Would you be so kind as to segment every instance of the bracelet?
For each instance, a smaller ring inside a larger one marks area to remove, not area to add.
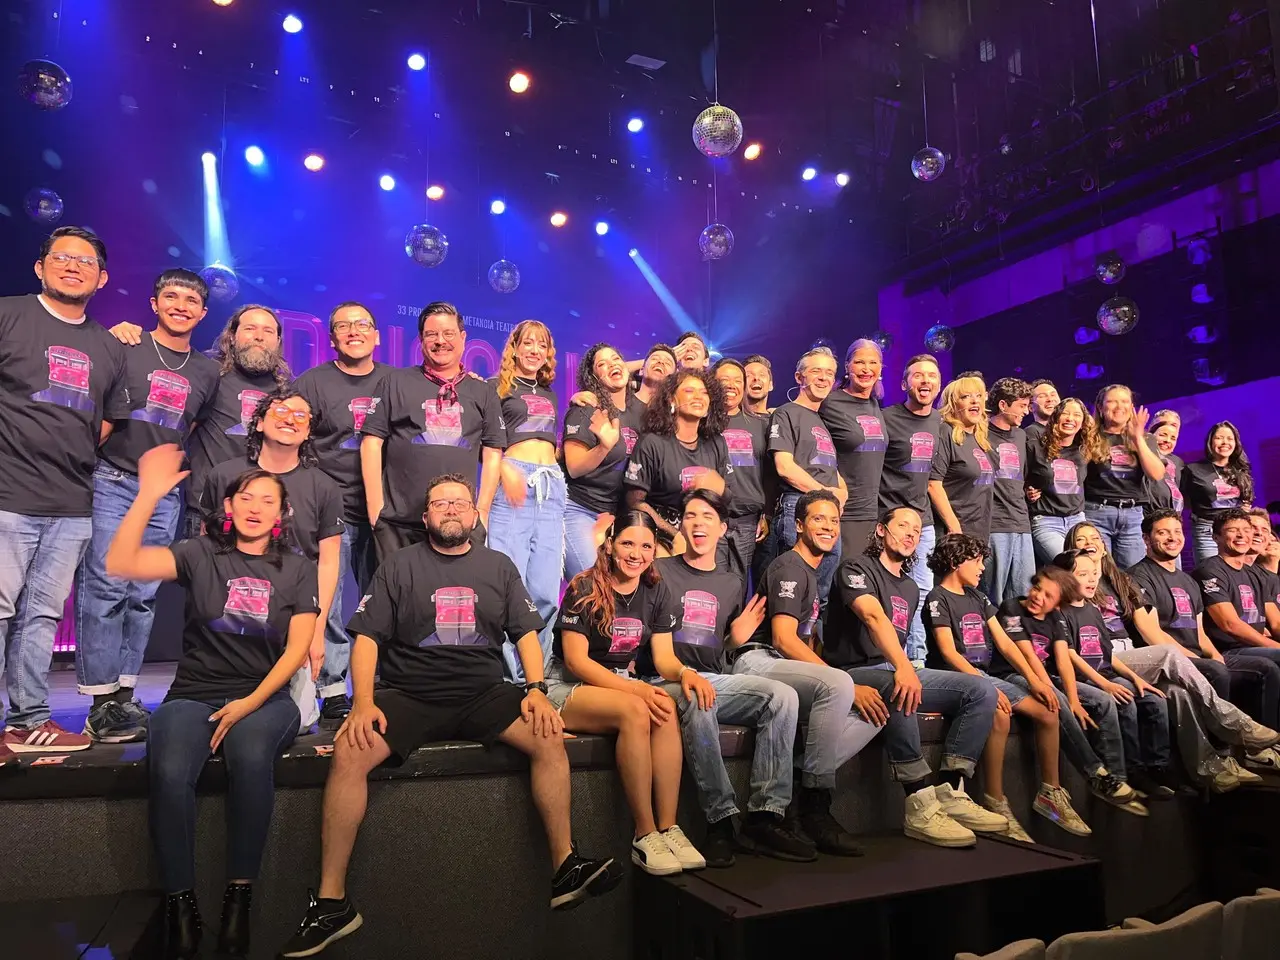
[[[676,682],[681,682],[684,674],[684,672],[694,669],[687,665],[683,665],[678,673]]]

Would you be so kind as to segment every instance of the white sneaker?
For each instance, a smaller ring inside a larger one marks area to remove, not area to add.
[[[1255,721],[1251,721],[1250,726],[1242,733],[1241,742],[1245,748],[1252,751],[1260,750],[1274,745],[1280,741],[1280,733]]]
[[[1224,766],[1235,776],[1240,786],[1255,786],[1263,783],[1265,779],[1258,774],[1241,766],[1232,755],[1224,759]]]
[[[1255,752],[1247,753],[1243,764],[1249,768],[1253,768],[1274,773],[1280,772],[1280,755],[1272,746]]]
[[[1071,805],[1069,794],[1061,786],[1051,787],[1043,783],[1033,803],[1033,811],[1048,819],[1066,831],[1078,836],[1088,836],[1092,833],[1091,829],[1079,816]]]
[[[643,837],[632,841],[632,862],[651,875],[662,876],[679,873],[683,869],[680,862],[665,841],[661,833],[655,831]]]
[[[940,783],[935,788],[935,795],[942,809],[948,817],[975,832],[1004,834],[1008,827],[1008,819],[1000,814],[984,808],[973,801],[965,791],[962,783],[954,788],[948,783]]]
[[[687,870],[696,870],[706,867],[705,857],[696,849],[677,824],[659,833],[671,852],[678,860],[682,869]]]
[[[906,797],[904,816],[904,832],[906,836],[942,847],[968,847],[976,844],[976,837],[970,829],[952,819],[943,809],[936,796],[935,787],[930,786]]]
[[[1006,798],[996,799],[988,795],[984,795],[983,804],[987,809],[1004,817],[1008,823],[1004,835],[1019,842],[1034,843],[1033,839],[1025,830],[1015,817]]]

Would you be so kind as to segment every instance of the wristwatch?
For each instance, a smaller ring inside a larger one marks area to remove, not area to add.
[[[526,694],[536,690],[544,695],[548,695],[548,685],[543,681],[538,681],[536,682],[526,683],[524,687]]]

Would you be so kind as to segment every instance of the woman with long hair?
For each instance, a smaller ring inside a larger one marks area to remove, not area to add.
[[[1174,453],[1180,436],[1181,420],[1179,413],[1170,409],[1161,409],[1154,414],[1151,429],[1155,449],[1165,466],[1165,477],[1160,481],[1147,480],[1146,515],[1165,510],[1174,510],[1180,513],[1184,505],[1184,496],[1180,489],[1185,465],[1184,461]]]
[[[678,613],[673,597],[653,566],[656,547],[656,527],[650,514],[631,509],[619,515],[599,548],[594,566],[570,580],[555,628],[553,659],[547,674],[548,696],[560,711],[567,732],[616,735],[616,760],[625,793],[635,821],[631,860],[651,875],[666,875],[707,865],[676,823],[683,755],[680,724],[673,699],[660,687],[633,677],[635,653],[656,634],[668,636]]]
[[[290,678],[305,664],[320,619],[316,566],[287,547],[289,503],[283,481],[262,469],[238,473],[222,490],[220,517],[201,537],[179,541],[170,547],[142,546],[143,533],[158,502],[188,475],[182,468],[184,452],[176,445],[163,445],[145,453],[138,462],[139,494],[121,522],[105,559],[109,574],[129,580],[175,580],[187,593],[181,660],[166,698],[150,717],[148,751],[150,829],[166,894],[166,957],[187,958],[198,954],[202,928],[195,892],[196,782],[209,757],[220,751],[228,768],[227,874],[218,950],[240,957],[249,953],[251,896],[267,839],[274,803],[274,760],[298,733],[299,713],[287,690]]]
[[[1134,612],[1144,605],[1141,589],[1131,576],[1119,567],[1107,548],[1101,532],[1094,524],[1086,521],[1076,524],[1068,531],[1064,549],[1086,552],[1098,559],[1100,567],[1100,577],[1094,600],[1103,612],[1105,622],[1114,639],[1126,635],[1124,625],[1125,621],[1132,622]],[[1121,649],[1127,649],[1122,640]]]
[[[1254,487],[1250,461],[1242,446],[1239,431],[1231,421],[1222,421],[1212,425],[1205,436],[1204,460],[1186,464],[1181,479],[1181,489],[1192,514],[1193,522],[1192,537],[1196,563],[1219,553],[1212,531],[1213,520],[1225,510],[1237,507],[1247,509],[1252,506]]]
[[[1073,525],[1084,521],[1084,480],[1089,464],[1101,461],[1106,456],[1093,419],[1081,398],[1069,397],[1060,401],[1037,436],[1028,431],[1027,495],[1037,564],[1046,565],[1063,550],[1067,532]]]
[[[728,420],[721,385],[710,372],[682,369],[668,377],[648,405],[644,422],[645,429],[630,458],[623,480],[628,508],[641,510],[655,519],[661,556],[683,553],[683,540],[679,533],[683,495],[690,489],[703,488],[724,493],[726,477],[733,472],[723,434]]]
[[[1138,562],[1145,554],[1141,531],[1147,481],[1163,481],[1166,469],[1147,430],[1149,414],[1145,407],[1135,407],[1130,387],[1113,383],[1101,389],[1096,396],[1094,418],[1105,456],[1099,461],[1090,461],[1085,481],[1085,515],[1101,535],[1108,550],[1124,569]]]
[[[555,343],[550,330],[538,320],[525,320],[515,326],[504,347],[498,375],[494,381],[501,407],[506,439],[500,470],[500,482],[489,514],[488,546],[507,555],[515,565],[546,627],[539,633],[545,657],[549,657],[555,611],[558,604],[565,540],[566,479],[557,460],[557,400],[551,389],[556,369]],[[518,653],[509,645],[505,657],[509,674],[517,683],[524,680]]]
[[[986,413],[987,393],[983,380],[977,376],[962,376],[946,385],[942,393],[939,435],[933,458],[928,489],[935,516],[935,525],[943,533],[965,533],[986,543],[989,539],[993,502],[994,469],[989,455],[991,450]]]
[[[875,530],[878,517],[880,480],[888,442],[880,401],[883,395],[882,373],[883,357],[880,345],[863,337],[852,342],[845,353],[843,379],[838,389],[833,389],[822,402],[818,412],[835,446],[838,468],[845,481],[848,495],[841,513],[842,556],[857,556]]]
[[[564,576],[569,580],[593,566],[605,530],[613,521],[623,495],[622,474],[641,433],[646,406],[629,387],[628,364],[612,345],[597,342],[582,355],[575,380],[579,391],[591,395],[591,404],[571,405],[565,416],[562,461],[567,480],[567,500],[564,518],[565,535]]]

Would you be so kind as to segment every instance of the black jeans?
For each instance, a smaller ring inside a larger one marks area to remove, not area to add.
[[[1280,725],[1280,648],[1242,647],[1226,651],[1222,654],[1231,674],[1232,703],[1249,702],[1248,688],[1256,689],[1257,709],[1248,711],[1259,722],[1274,729]]]

